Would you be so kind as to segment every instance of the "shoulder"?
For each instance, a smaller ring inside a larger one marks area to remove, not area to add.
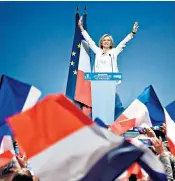
[[[96,55],[100,55],[104,52],[103,51],[99,46],[98,48],[98,52],[97,50]]]

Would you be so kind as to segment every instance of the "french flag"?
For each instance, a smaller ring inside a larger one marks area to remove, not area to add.
[[[10,162],[11,162],[14,157],[15,154],[12,140],[11,136],[3,136],[5,137],[1,137],[0,142],[0,168],[1,168]]]
[[[41,94],[40,90],[35,87],[17,80],[5,75],[2,75],[0,85],[0,109],[1,107],[0,121],[0,167],[4,166],[11,161],[14,156],[14,151],[12,139],[13,133],[12,133],[10,128],[9,127],[6,123],[6,119],[11,116],[19,112],[24,111],[32,107],[38,100]]]
[[[79,27],[78,22],[80,18],[79,13],[77,8],[75,23],[75,32],[70,62],[68,77],[66,89],[66,96],[74,102],[86,115],[90,115],[92,106],[91,103],[91,85],[90,81],[84,80],[84,73],[87,72],[91,72],[90,58],[89,53],[89,48],[87,42],[84,40]],[[86,30],[86,11],[85,11],[83,17],[83,21],[84,27]]]
[[[75,100],[82,103],[87,106],[87,112],[89,107],[90,108],[92,107],[91,96],[91,85],[90,81],[84,79],[84,73],[87,72],[91,72],[91,66],[89,52],[89,47],[87,42],[83,39],[82,38],[81,45],[79,59],[78,71],[76,84],[75,95]],[[87,20],[87,16],[85,13],[83,17],[84,28],[87,29],[86,18]],[[87,114],[88,115],[90,112]]]
[[[148,177],[148,174],[142,169],[140,165],[136,162],[136,163],[133,164],[124,172],[117,178],[117,181],[127,181],[130,177],[132,175],[136,175],[136,178],[139,179],[144,179]]]
[[[0,107],[1,111],[0,118],[0,136],[9,135],[11,135],[10,129],[8,127],[5,123],[5,121],[8,117],[13,115],[19,112],[24,111],[32,107],[38,100],[41,94],[41,91],[35,87],[5,75],[2,75],[0,85]]]
[[[175,129],[175,123],[171,118],[166,109],[164,109],[165,117],[166,128],[166,132],[168,143],[168,145],[172,154],[175,156],[175,139],[174,135]]]
[[[7,121],[14,134],[17,141],[23,148],[34,172],[42,181],[47,181],[54,180],[59,178],[59,181],[90,181],[94,180],[98,181],[107,180],[113,180],[118,176],[140,157],[144,153],[136,147],[122,138],[117,136],[111,132],[98,126],[80,110],[70,101],[65,96],[61,95],[53,96],[55,95],[50,95],[39,102],[32,108],[26,111],[13,116]]]
[[[146,88],[145,89],[142,94],[137,97],[116,120],[112,126],[111,125],[112,132],[113,130],[116,134],[120,135],[124,133],[130,129],[134,127],[141,126],[149,127],[158,126],[165,122],[164,113],[163,109],[159,100],[152,86],[151,85]]]
[[[175,155],[175,140],[173,134],[174,136],[175,127],[175,123],[171,118],[166,109],[162,107],[162,106],[152,86],[148,86],[143,92],[123,113],[122,114],[114,123],[111,127],[112,131],[119,135],[123,134],[123,133],[132,128],[138,126],[150,126],[148,127],[158,126],[162,124],[162,123],[166,123],[166,132],[167,138],[169,145],[170,150],[173,155]]]
[[[141,157],[124,172],[118,177],[118,181],[126,181],[132,174],[136,175],[137,179],[142,179],[144,180],[149,177],[153,179],[151,180],[167,180],[166,175],[163,164],[161,163],[157,157],[157,156],[154,155],[151,150],[144,145],[143,144],[142,142],[135,138],[128,138],[127,140],[134,145],[143,151],[144,153]]]
[[[175,101],[172,102],[165,107],[172,120],[175,122]]]
[[[165,115],[166,131],[168,141],[170,150],[173,155],[175,156],[175,140],[174,136],[175,126],[175,101],[172,102],[166,106],[165,110],[164,108]]]

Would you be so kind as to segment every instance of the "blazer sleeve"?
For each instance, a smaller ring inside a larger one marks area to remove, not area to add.
[[[116,56],[118,56],[126,46],[126,44],[134,37],[130,34],[129,34],[116,46],[118,47],[114,48]]]
[[[82,30],[82,34],[84,38],[87,42],[89,45],[89,46],[96,55],[99,50],[99,49],[98,45],[97,47],[95,43],[89,35],[85,29],[83,32]]]

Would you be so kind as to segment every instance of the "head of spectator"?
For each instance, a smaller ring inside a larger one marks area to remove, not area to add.
[[[33,177],[29,170],[25,168],[21,168],[23,169],[17,169],[14,173],[12,177],[11,181],[33,181]]]

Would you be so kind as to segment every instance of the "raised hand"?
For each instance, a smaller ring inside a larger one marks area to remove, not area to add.
[[[133,26],[132,32],[135,33],[137,32],[138,28],[139,27],[138,22],[135,22]]]
[[[78,22],[78,25],[79,27],[82,26],[82,21],[83,17],[81,16]]]
[[[165,134],[166,134],[166,126],[164,122],[161,127],[160,127],[162,132]]]
[[[146,129],[146,133],[148,137],[156,137],[156,135],[154,131],[150,128],[144,128]]]
[[[156,153],[162,155],[160,154],[165,154],[166,153],[164,149],[161,137],[159,137],[159,139],[155,137],[151,139],[152,143],[153,146],[156,152]]]
[[[82,21],[83,17],[81,16],[78,22],[78,26],[79,26],[81,31],[83,32],[84,30]]]

